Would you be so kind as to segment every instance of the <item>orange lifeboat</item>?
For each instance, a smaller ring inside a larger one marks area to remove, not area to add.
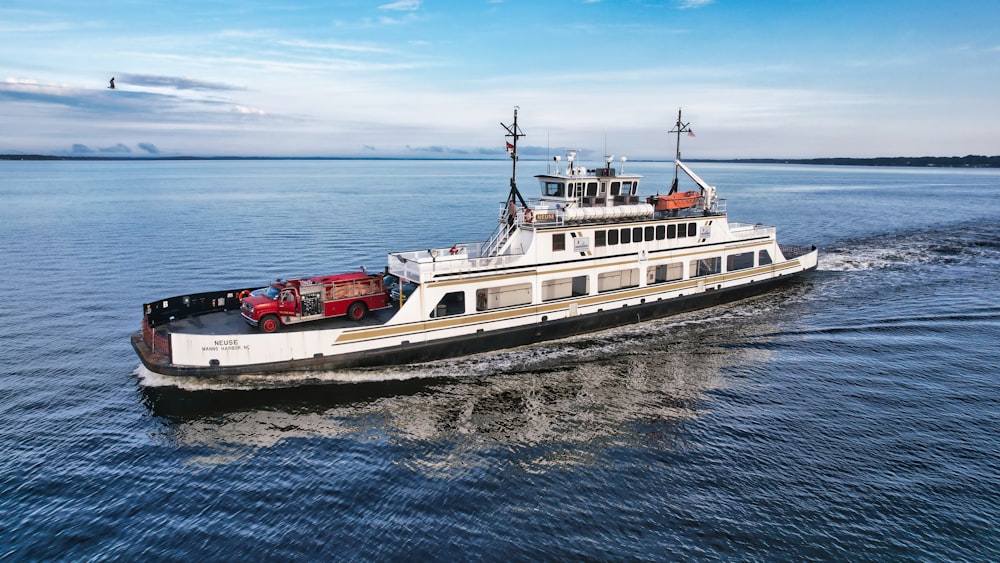
[[[680,192],[665,196],[656,196],[655,211],[661,211],[683,209],[692,207],[696,205],[701,196],[701,191],[689,191],[685,192]]]

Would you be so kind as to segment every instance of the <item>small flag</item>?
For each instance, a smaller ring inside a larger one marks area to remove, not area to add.
[[[506,147],[508,152],[512,152],[514,148],[514,145],[509,142],[506,142]]]
[[[688,136],[690,137],[694,137],[696,136],[694,132],[690,130],[688,132]]]

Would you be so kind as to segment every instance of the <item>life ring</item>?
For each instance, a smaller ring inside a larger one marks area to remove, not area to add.
[[[244,298],[248,297],[251,293],[250,291],[245,289],[239,293],[239,299],[241,302]]]
[[[523,213],[524,222],[529,224],[532,223],[534,214],[532,210],[530,209],[525,209]]]

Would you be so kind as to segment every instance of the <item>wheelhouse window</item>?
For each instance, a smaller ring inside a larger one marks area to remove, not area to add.
[[[621,182],[616,181],[611,183],[611,188],[610,195],[615,196],[620,195],[621,193]]]
[[[582,296],[588,294],[588,276],[578,276],[571,278],[566,278],[555,280],[547,280],[542,283],[542,301],[550,301],[564,298]]]
[[[690,273],[691,277],[700,277],[721,273],[721,257],[713,257],[696,260],[692,260],[690,263]]]
[[[693,237],[697,236],[697,223],[691,222],[693,223],[688,223],[687,228],[687,234],[689,237]]]
[[[677,237],[677,229],[675,224],[671,224],[666,226],[666,238],[673,239]]]
[[[643,242],[643,228],[639,227],[634,227],[632,230],[632,238],[633,242]]]
[[[559,197],[564,197],[565,193],[565,187],[564,183],[560,182],[545,182],[544,193],[546,196]]]
[[[603,247],[607,245],[607,238],[606,231],[602,230],[597,230],[599,231],[595,231],[595,247]]]
[[[619,231],[616,229],[612,229],[607,232],[607,241],[608,245],[615,245],[619,244]]]
[[[552,251],[560,251],[565,250],[566,246],[564,233],[557,233],[552,235]]]
[[[486,288],[478,289],[476,293],[476,307],[477,311],[483,311],[507,307],[530,304],[532,300],[531,283],[524,283],[492,288]]]
[[[604,292],[611,291],[623,288],[637,287],[639,283],[639,272],[638,268],[604,273],[598,275],[598,292]]]
[[[621,195],[634,195],[635,184],[631,180],[622,182]]]
[[[758,265],[763,266],[772,264],[772,259],[768,250],[767,249],[758,251]]]
[[[631,243],[631,229],[627,228],[620,229],[620,240],[622,244],[627,244]]]
[[[754,252],[746,252],[739,254],[734,254],[727,256],[727,271],[736,271],[753,267],[754,259]]]
[[[682,279],[683,275],[683,264],[679,262],[676,263],[664,264],[648,268],[647,275],[647,284],[653,284],[662,283],[670,281],[674,281]]]
[[[435,307],[430,316],[433,318],[456,315],[465,313],[464,291],[446,293]]]

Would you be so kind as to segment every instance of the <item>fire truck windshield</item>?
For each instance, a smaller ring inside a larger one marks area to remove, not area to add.
[[[278,296],[280,292],[280,289],[274,286],[268,286],[263,294],[270,299],[275,300]]]

